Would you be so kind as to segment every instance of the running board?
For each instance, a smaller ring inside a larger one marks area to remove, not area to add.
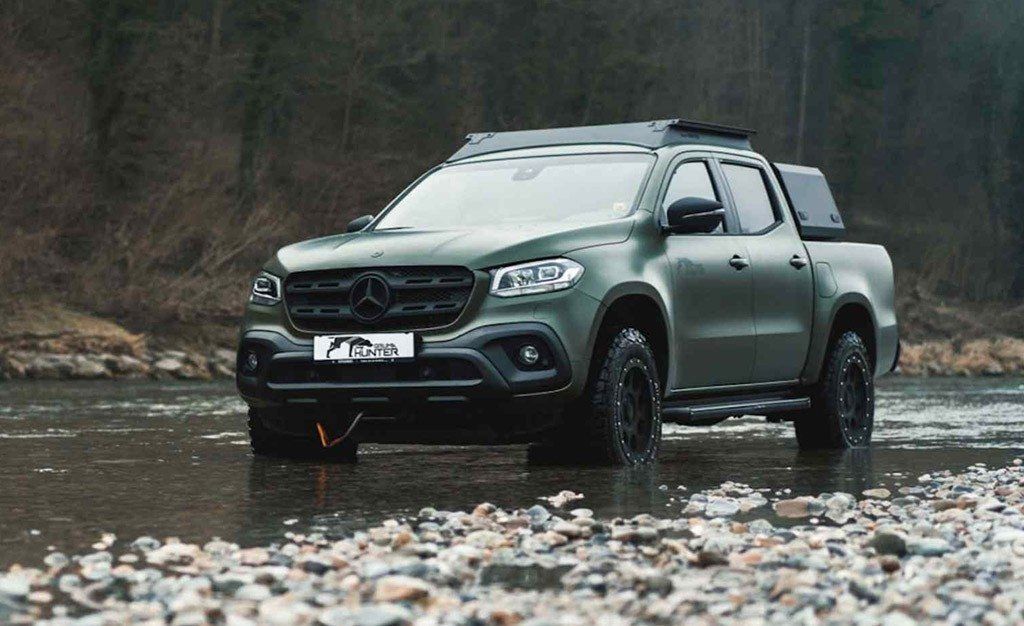
[[[804,410],[809,408],[811,404],[810,398],[804,397],[795,398],[771,398],[740,400],[727,400],[719,398],[711,401],[683,401],[667,402],[663,405],[662,416],[665,422],[689,425],[708,425],[716,423],[733,416],[752,415],[765,416],[777,413]]]

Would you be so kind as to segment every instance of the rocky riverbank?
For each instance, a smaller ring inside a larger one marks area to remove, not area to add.
[[[215,538],[202,545],[144,537],[128,542],[104,534],[88,553],[71,557],[51,551],[39,567],[13,566],[0,577],[0,622],[74,626],[114,624],[355,626],[667,624],[679,623],[912,625],[921,622],[1019,624],[1024,611],[1024,471],[1020,461],[996,470],[977,465],[959,473],[941,472],[904,479],[908,484],[872,489],[862,494],[829,493],[791,499],[787,493],[753,489],[732,482],[691,496],[678,486],[672,516],[599,520],[572,495],[510,511],[485,503],[466,513],[424,509],[414,516],[339,537],[323,532],[286,533],[277,545],[244,548]]]
[[[71,354],[14,350],[0,354],[0,379],[75,380],[122,379],[156,379],[205,380],[234,377],[235,352],[227,349],[215,349],[207,353],[180,350],[142,351],[136,354],[88,353]]]

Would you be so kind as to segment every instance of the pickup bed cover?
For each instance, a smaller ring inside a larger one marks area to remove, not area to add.
[[[824,174],[817,168],[781,163],[773,163],[794,212],[798,228],[803,239],[810,240],[833,240],[842,238],[845,233],[845,227]]]

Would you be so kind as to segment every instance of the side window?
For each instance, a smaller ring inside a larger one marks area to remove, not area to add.
[[[679,165],[673,173],[663,201],[662,210],[664,211],[676,200],[687,197],[695,197],[714,200],[719,199],[714,187],[706,161],[690,161]],[[713,232],[720,233],[724,231],[721,225]]]
[[[733,197],[740,223],[741,233],[755,233],[766,229],[777,221],[777,215],[762,172],[759,168],[722,162],[721,166]]]

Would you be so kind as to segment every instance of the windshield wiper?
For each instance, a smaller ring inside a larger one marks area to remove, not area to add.
[[[393,227],[376,228],[371,232],[386,231],[396,230],[411,229],[415,227],[410,226],[395,226]]]

